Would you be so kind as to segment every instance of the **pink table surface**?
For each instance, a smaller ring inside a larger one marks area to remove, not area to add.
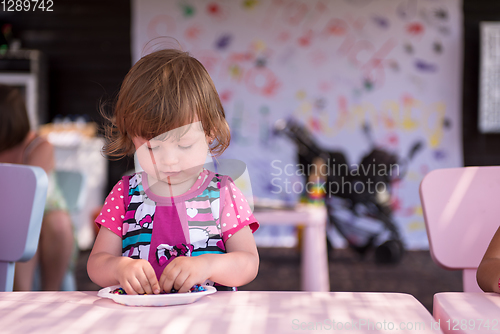
[[[434,294],[433,313],[435,319],[440,322],[440,326],[444,333],[466,334],[491,333],[496,333],[500,332],[500,295],[495,293],[475,293],[452,292]]]
[[[110,300],[97,297],[97,292],[0,292],[0,333],[7,333],[154,333],[235,333],[239,334],[252,333],[343,332],[366,333],[370,332],[385,333],[442,333],[439,329],[432,329],[434,320],[429,312],[411,295],[396,293],[307,292],[281,292],[242,291],[238,292],[220,292],[204,297],[193,304],[163,307],[130,307],[117,304]]]

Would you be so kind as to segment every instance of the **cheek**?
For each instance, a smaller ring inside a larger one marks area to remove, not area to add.
[[[137,152],[137,157],[141,165],[148,165],[155,164],[154,157],[148,150],[139,149]]]
[[[207,148],[205,149],[201,147],[197,148],[183,154],[183,159],[181,160],[185,161],[186,166],[192,167],[199,166],[203,165],[205,163],[208,152]]]
[[[205,160],[207,155],[208,155],[209,151],[209,149],[207,145],[200,145],[200,146],[196,151],[196,159],[201,159]]]

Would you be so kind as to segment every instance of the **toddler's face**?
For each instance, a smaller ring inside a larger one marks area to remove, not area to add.
[[[150,177],[156,180],[166,182],[172,185],[182,184],[196,178],[201,170],[206,160],[208,152],[208,142],[210,138],[205,135],[200,121],[181,127],[149,140],[139,137],[134,137],[133,140],[136,150],[138,160],[141,166]]]

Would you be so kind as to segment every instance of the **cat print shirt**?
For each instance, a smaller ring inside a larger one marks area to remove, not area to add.
[[[99,226],[107,228],[122,238],[122,255],[137,259],[146,259],[152,264],[158,280],[168,263],[178,256],[196,256],[209,253],[216,254],[226,253],[225,242],[233,235],[247,225],[255,232],[259,225],[252,213],[249,205],[241,192],[230,178],[204,169],[200,174],[194,185],[184,194],[173,197],[158,196],[149,189],[147,175],[143,172],[124,177],[114,187],[106,199],[101,212],[95,221]],[[208,281],[204,284],[215,285]]]

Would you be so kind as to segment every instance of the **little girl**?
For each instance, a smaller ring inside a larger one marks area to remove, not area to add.
[[[218,156],[229,146],[230,135],[223,108],[211,78],[202,64],[187,53],[176,50],[168,49],[152,53],[142,58],[131,68],[122,85],[108,132],[110,139],[103,152],[115,158],[135,154],[143,171],[124,177],[114,187],[106,199],[102,210],[96,221],[100,228],[87,264],[89,277],[100,286],[120,285],[128,294],[135,294],[169,292],[173,289],[185,293],[195,284],[213,285],[220,290],[232,290],[253,280],[257,274],[259,259],[252,233],[259,227],[246,200],[230,178],[207,170],[203,166],[209,153]]]

